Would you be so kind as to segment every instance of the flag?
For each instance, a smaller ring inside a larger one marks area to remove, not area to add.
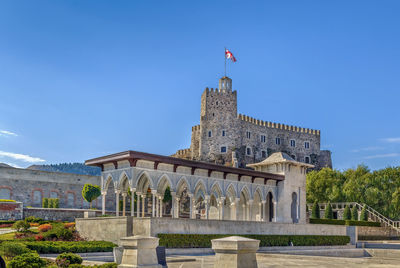
[[[225,56],[227,59],[231,59],[233,61],[231,62],[236,62],[236,58],[233,56],[232,52],[231,52],[227,49],[225,49]]]

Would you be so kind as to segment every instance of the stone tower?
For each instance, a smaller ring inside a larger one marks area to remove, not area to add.
[[[180,158],[202,161],[231,166],[236,165],[243,168],[248,164],[260,162],[275,152],[284,152],[296,161],[314,165],[318,169],[325,167],[332,167],[330,151],[320,150],[320,131],[312,129],[261,120],[237,113],[237,91],[232,89],[232,80],[226,76],[219,79],[219,87],[215,89],[206,88],[201,97],[200,124],[192,127],[191,146],[187,149],[179,150],[172,156]]]

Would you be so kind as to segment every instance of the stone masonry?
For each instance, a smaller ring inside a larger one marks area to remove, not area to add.
[[[275,152],[285,152],[297,161],[308,163],[313,165],[318,169],[325,167],[332,167],[331,152],[326,150],[320,150],[320,130],[306,128],[259,120],[248,116],[237,113],[237,91],[232,91],[232,81],[229,77],[224,77],[219,80],[219,89],[206,88],[201,97],[201,105],[200,124],[192,127],[191,147],[187,149],[179,150],[172,156],[192,160],[211,162],[219,164],[231,166],[244,167],[248,164],[260,162]]]

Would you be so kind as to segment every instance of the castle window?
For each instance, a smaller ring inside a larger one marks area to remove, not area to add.
[[[11,199],[11,190],[7,188],[0,188],[0,199],[7,199],[7,200]]]
[[[261,135],[261,142],[265,143],[266,141],[266,136],[265,135]]]
[[[290,140],[290,143],[291,147],[295,147],[296,145],[295,144],[295,140]]]
[[[246,153],[247,155],[251,155],[251,148],[247,147],[246,149]]]
[[[305,142],[304,145],[306,149],[309,149],[310,147],[310,143],[309,142]]]
[[[218,101],[216,101],[216,105],[218,105]]]
[[[222,146],[221,149],[221,153],[226,153],[227,149],[225,146]]]
[[[212,131],[208,131],[208,137],[212,137]]]
[[[226,136],[226,134],[225,130],[222,130],[222,136]]]
[[[281,142],[280,138],[276,138],[276,145],[280,145],[281,143]]]
[[[249,140],[251,138],[251,134],[248,130],[246,133],[246,136]]]
[[[266,158],[266,151],[262,151],[261,154],[262,154],[262,158]]]
[[[295,161],[296,159],[295,155],[291,155],[291,156]]]
[[[305,158],[305,163],[310,163],[310,159],[307,155]]]

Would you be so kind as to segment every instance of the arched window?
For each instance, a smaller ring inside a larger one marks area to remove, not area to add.
[[[58,193],[54,191],[51,191],[50,194],[50,198],[58,198]]]
[[[73,207],[75,206],[75,194],[70,192],[67,195],[67,206],[72,208]]]
[[[36,191],[33,191],[33,205],[37,206],[41,206],[42,204],[42,192],[38,190],[34,190]]]
[[[307,155],[305,158],[305,163],[310,163],[310,159]]]

